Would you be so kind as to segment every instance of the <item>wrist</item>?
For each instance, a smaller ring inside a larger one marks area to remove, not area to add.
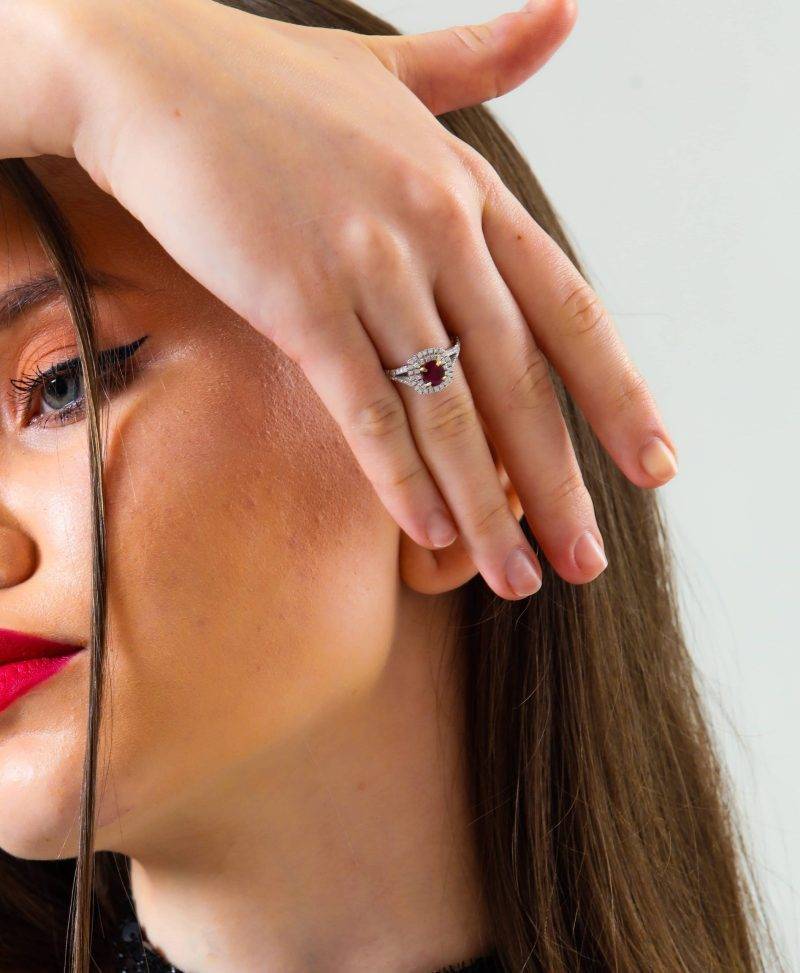
[[[0,70],[3,80],[0,90],[0,158],[29,157],[47,154],[69,157],[74,154],[73,147],[81,110],[75,66],[79,29],[71,13],[73,3],[52,0],[0,0]]]

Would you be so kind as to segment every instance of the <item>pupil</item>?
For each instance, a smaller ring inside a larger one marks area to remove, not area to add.
[[[46,382],[42,391],[42,399],[49,408],[55,411],[60,411],[80,396],[80,378],[77,374],[73,375],[64,374],[56,376]]]

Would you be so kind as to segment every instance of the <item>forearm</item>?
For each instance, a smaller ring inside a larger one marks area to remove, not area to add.
[[[72,156],[80,108],[76,73],[71,70],[70,60],[76,55],[76,26],[65,7],[45,0],[0,0],[0,158],[29,157],[45,154]]]

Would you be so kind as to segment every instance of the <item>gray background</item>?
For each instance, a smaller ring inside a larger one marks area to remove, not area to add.
[[[682,470],[663,492],[678,557],[687,628],[751,844],[758,874],[790,970],[800,970],[800,786],[797,779],[800,730],[800,660],[796,621],[800,548],[797,501],[800,400],[798,374],[797,174],[800,170],[798,125],[800,6],[790,0],[610,0],[604,4],[582,1],[575,30],[555,59],[521,88],[489,104],[531,162],[562,218],[592,281],[610,309],[635,359],[649,380],[679,448]],[[488,19],[519,4],[500,5],[496,0],[364,0],[367,7],[409,33]]]

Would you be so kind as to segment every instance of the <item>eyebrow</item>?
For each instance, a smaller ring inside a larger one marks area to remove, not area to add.
[[[51,271],[44,271],[18,282],[0,294],[0,331],[10,327],[25,313],[31,309],[57,297],[64,297],[64,292],[56,275]],[[133,288],[142,290],[141,285],[123,276],[95,269],[86,269],[87,284],[93,289],[116,291]]]

